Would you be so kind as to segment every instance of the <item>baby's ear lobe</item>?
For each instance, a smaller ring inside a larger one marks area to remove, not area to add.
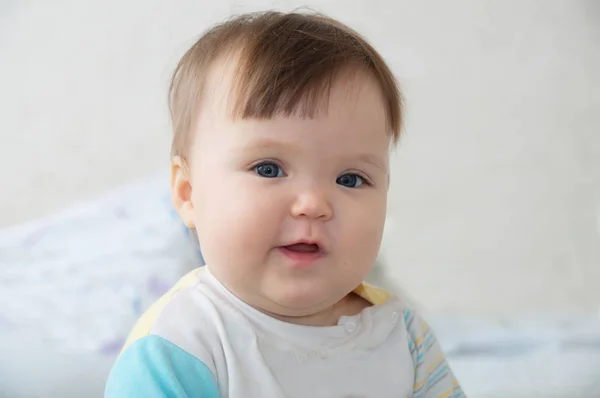
[[[174,208],[178,212],[184,223],[189,228],[195,228],[194,217],[194,207],[192,201],[192,186],[187,165],[181,157],[176,156],[172,158],[171,167],[171,198]]]

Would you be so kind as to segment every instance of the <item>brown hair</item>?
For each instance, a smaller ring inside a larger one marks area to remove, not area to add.
[[[185,156],[191,143],[191,132],[202,97],[202,92],[209,69],[215,60],[233,52],[238,56],[234,87],[236,96],[232,116],[242,118],[270,118],[279,114],[288,115],[298,113],[305,117],[314,117],[320,108],[326,104],[333,80],[344,70],[353,68],[363,70],[372,75],[381,89],[392,139],[396,143],[400,135],[403,118],[401,94],[393,74],[383,59],[371,45],[355,31],[335,20],[319,14],[299,13],[283,13],[271,11],[241,15],[220,24],[207,31],[185,54],[177,65],[172,78],[169,93],[169,106],[173,127],[172,155]]]

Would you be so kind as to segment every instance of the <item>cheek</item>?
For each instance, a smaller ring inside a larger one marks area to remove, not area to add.
[[[380,199],[365,207],[370,209],[370,212],[362,211],[353,211],[354,217],[349,218],[347,222],[343,224],[342,228],[346,229],[345,234],[342,230],[342,236],[344,236],[344,251],[347,255],[348,260],[354,263],[357,261],[366,266],[371,266],[379,251],[383,234],[386,212],[386,206],[385,199]]]
[[[204,184],[205,190],[194,196],[194,204],[197,228],[201,246],[207,262],[229,263],[264,255],[263,251],[267,250],[272,244],[280,223],[279,216],[281,211],[276,208],[277,198],[272,195],[265,194],[251,177],[242,174],[237,176],[225,175],[210,177],[210,184]]]

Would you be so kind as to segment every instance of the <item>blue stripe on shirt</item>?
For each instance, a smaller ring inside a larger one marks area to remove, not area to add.
[[[186,397],[219,398],[219,389],[214,376],[209,368],[197,358],[170,342],[158,336],[151,335],[136,341],[123,352],[111,370],[106,387],[105,394],[106,398],[138,397],[142,398],[167,397]]]

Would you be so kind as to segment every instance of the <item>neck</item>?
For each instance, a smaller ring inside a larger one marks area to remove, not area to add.
[[[305,326],[321,327],[328,326],[334,326],[338,324],[339,320],[342,316],[353,316],[358,314],[364,309],[373,305],[363,298],[354,293],[350,293],[341,300],[324,310],[304,315],[296,316],[292,316],[284,315],[262,311],[268,315],[284,322]]]

